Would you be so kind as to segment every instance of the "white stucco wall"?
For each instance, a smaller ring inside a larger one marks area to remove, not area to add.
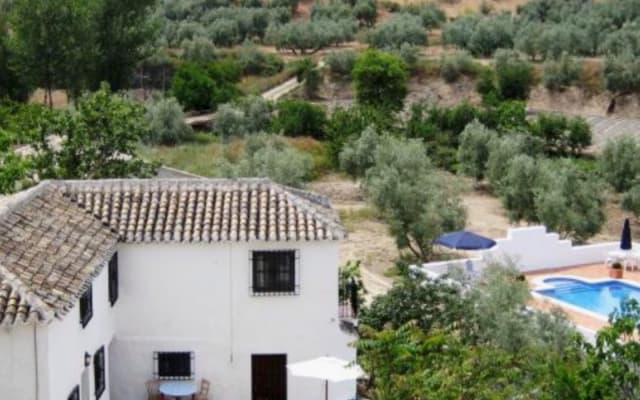
[[[325,355],[331,355],[351,360],[355,359],[355,351],[346,344],[353,339],[340,331],[338,317],[338,265],[337,242],[306,242],[270,243],[259,242],[223,244],[121,245],[119,249],[120,261],[120,298],[116,318],[116,336],[112,349],[112,400],[144,399],[145,381],[153,377],[153,351],[195,351],[195,379],[207,378],[212,382],[211,398],[224,400],[251,399],[251,354],[287,353],[289,363]],[[261,249],[295,249],[300,251],[300,294],[293,296],[251,296],[249,288],[249,251]],[[323,398],[323,382],[288,376],[288,399],[319,400]],[[354,381],[331,386],[331,398],[344,400],[354,396],[355,388]]]
[[[36,396],[36,388],[35,367],[36,363],[34,351],[34,326],[19,326],[17,327],[6,327],[0,328],[0,398],[16,400],[33,400]]]
[[[465,268],[466,260],[472,261],[475,270],[481,270],[488,260],[502,261],[507,259],[513,261],[519,270],[525,272],[529,271],[551,269],[604,262],[609,252],[619,248],[619,242],[609,242],[586,245],[573,246],[570,240],[560,239],[557,233],[547,232],[545,226],[531,226],[533,227],[512,228],[508,230],[507,238],[496,239],[496,245],[491,249],[479,252],[478,256],[474,257],[440,262],[427,263],[417,268],[437,275],[445,273],[453,266]]]
[[[81,383],[81,378],[84,368],[84,353],[89,352],[93,363],[93,355],[101,346],[105,346],[107,382],[107,387],[99,400],[110,400],[108,368],[109,361],[108,352],[108,346],[114,335],[114,325],[113,310],[108,299],[108,268],[105,266],[93,282],[93,317],[85,328],[80,325],[79,307],[77,303],[62,320],[57,320],[46,326],[47,351],[45,364],[48,371],[48,390],[41,396],[41,400],[51,400],[66,399],[74,387]],[[89,391],[92,400],[94,399],[93,364],[89,365],[90,386]],[[119,307],[117,302],[114,307]]]

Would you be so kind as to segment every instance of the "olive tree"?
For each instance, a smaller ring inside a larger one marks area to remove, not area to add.
[[[518,53],[510,50],[501,50],[496,51],[495,58],[495,67],[497,87],[503,99],[518,99],[523,100],[527,98],[533,81],[533,68],[531,64],[525,60],[521,59]]]
[[[408,250],[417,258],[424,261],[431,257],[433,242],[440,234],[449,231],[458,230],[465,226],[466,211],[454,187],[434,170],[425,154],[426,150],[421,140],[391,138],[386,144],[377,148],[374,155],[374,166],[367,170],[364,185],[365,190],[375,206],[381,211],[399,248]]]
[[[493,138],[497,136],[496,132],[488,129],[478,121],[476,120],[467,125],[461,134],[459,139],[460,143],[458,150],[458,154],[459,172],[468,176],[473,177],[476,181],[480,181],[484,176],[489,155],[490,150],[489,146]]]
[[[538,222],[538,216],[535,206],[535,201],[537,190],[540,186],[540,182],[544,179],[540,165],[540,161],[534,158],[524,154],[514,156],[511,161],[504,166],[506,173],[500,181],[500,187],[499,194],[503,205],[507,212],[509,219],[514,222],[524,221],[531,222]]]
[[[622,198],[621,205],[623,209],[632,212],[636,218],[640,217],[640,184],[636,183],[626,192],[625,192]]]
[[[146,117],[149,124],[149,135],[147,139],[151,143],[167,145],[173,145],[182,142],[192,133],[192,129],[185,123],[185,116],[182,108],[177,99],[170,97],[148,101],[146,108]]]
[[[366,105],[393,110],[399,110],[403,107],[404,99],[407,93],[407,86],[408,74],[406,66],[404,62],[396,56],[373,49],[370,49],[358,55],[352,73],[357,100],[361,105]]]
[[[618,192],[623,192],[628,190],[635,182],[640,174],[640,159],[638,155],[640,151],[640,143],[633,137],[629,135],[624,135],[617,138],[608,140],[601,154],[600,159],[601,173],[605,181],[613,187]]]
[[[371,46],[381,49],[390,49],[394,48],[399,49],[405,42],[412,45],[423,46],[427,44],[427,33],[422,24],[421,18],[407,13],[401,13],[393,16],[367,33],[366,40]]]
[[[566,53],[564,53],[559,60],[548,60],[544,63],[543,72],[543,82],[546,88],[555,91],[561,91],[580,79],[580,64]]]

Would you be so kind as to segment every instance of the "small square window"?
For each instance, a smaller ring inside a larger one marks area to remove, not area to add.
[[[89,286],[87,290],[83,294],[80,299],[79,303],[80,315],[80,321],[83,328],[85,328],[91,319],[93,315],[92,300],[92,286]]]
[[[94,372],[94,376],[95,394],[97,400],[104,392],[106,387],[105,364],[105,358],[104,345],[94,355],[93,362]]]
[[[194,352],[154,352],[154,365],[155,377],[159,379],[170,380],[191,380],[195,378],[194,367]]]
[[[251,263],[252,267],[252,292],[255,294],[296,294],[298,288],[296,272],[296,250],[280,250],[278,251],[253,251]]]

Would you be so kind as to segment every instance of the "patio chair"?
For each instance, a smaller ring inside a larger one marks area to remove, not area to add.
[[[153,380],[149,380],[146,382],[146,386],[148,398],[148,400],[157,400],[161,399],[161,395],[159,391],[159,387],[160,383],[159,380],[155,379]]]
[[[208,400],[208,395],[210,388],[210,381],[203,379],[202,378],[199,392],[195,394],[195,400]]]

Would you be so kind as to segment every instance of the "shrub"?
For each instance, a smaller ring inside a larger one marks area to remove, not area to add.
[[[446,21],[446,16],[445,12],[441,9],[434,3],[413,3],[415,4],[410,4],[403,9],[409,13],[420,17],[424,28],[428,29],[432,29],[437,28]]]
[[[476,69],[473,59],[467,51],[458,51],[451,54],[445,54],[441,57],[440,66],[440,74],[444,80],[450,83],[455,81],[462,75],[471,75],[475,73]]]
[[[391,54],[378,51],[374,49],[370,49],[357,56],[352,74],[358,103],[391,110],[400,110],[403,106],[404,99],[407,93],[406,83],[408,78],[406,66],[402,60]]]
[[[310,156],[295,149],[282,137],[266,134],[260,134],[249,137],[245,145],[244,153],[236,163],[232,163],[227,159],[221,159],[219,169],[224,176],[231,177],[267,177],[281,184],[297,187],[302,186],[309,178],[312,168],[312,161]]]
[[[421,47],[417,46],[407,43],[403,43],[398,50],[397,48],[392,52],[400,57],[400,58],[409,68],[413,68],[417,63],[420,51],[421,51]]]
[[[290,50],[295,54],[300,53],[304,55],[310,52],[313,53],[331,44],[338,44],[352,39],[356,29],[355,22],[351,20],[344,19],[336,21],[324,19],[311,21],[305,20],[298,20],[279,25],[270,25],[267,31],[266,40],[277,48]]]
[[[192,130],[185,122],[185,115],[177,99],[171,97],[166,98],[162,98],[148,102],[146,106],[146,117],[149,124],[149,134],[148,141],[155,144],[174,145],[183,141],[192,134]]]
[[[459,170],[461,173],[474,178],[479,181],[484,177],[486,166],[489,156],[491,140],[498,135],[495,132],[488,129],[475,119],[474,121],[467,125],[460,135],[460,145],[458,149],[458,156]]]
[[[549,60],[544,63],[543,74],[543,81],[546,88],[555,91],[562,90],[580,79],[580,64],[566,53],[564,53],[559,60]]]
[[[204,37],[199,36],[190,40],[186,39],[181,43],[182,55],[183,58],[189,61],[205,63],[213,61],[217,58],[217,50],[211,41]]]
[[[543,179],[541,167],[538,160],[529,156],[524,154],[511,156],[511,160],[505,165],[501,167],[505,169],[505,175],[500,179],[499,192],[500,198],[510,220],[514,222],[522,221],[533,222],[538,222],[538,217],[535,206],[535,197]]]
[[[339,156],[340,164],[340,168],[348,174],[354,177],[363,177],[368,169],[374,165],[374,156],[377,148],[387,140],[384,135],[379,134],[373,126],[370,126],[363,131],[359,137],[353,136],[344,146]]]
[[[625,192],[622,198],[621,205],[623,209],[632,212],[637,219],[640,215],[640,184],[636,183],[626,192]]]
[[[245,41],[238,51],[237,56],[238,62],[242,70],[243,74],[252,74],[270,76],[282,71],[284,67],[284,62],[281,57],[274,54],[266,54],[261,52],[253,42]]]
[[[215,132],[225,136],[241,136],[247,134],[253,134],[268,130],[271,124],[273,107],[272,103],[259,96],[246,96],[235,102],[222,105],[217,112],[214,127]]]
[[[444,44],[452,44],[469,51],[476,56],[490,56],[498,49],[502,48],[507,49],[513,46],[515,28],[511,16],[507,14],[503,14],[494,16],[480,16],[472,14],[458,18],[444,27],[442,34],[442,39]]]
[[[627,52],[620,55],[611,55],[606,57],[603,72],[603,76],[606,89],[617,94],[627,94],[640,92],[640,59]]]
[[[547,154],[553,156],[564,156],[570,154],[576,155],[591,144],[592,136],[591,130],[589,125],[582,117],[568,117],[561,114],[547,113],[541,113],[531,125],[531,132],[544,141],[544,149]]]
[[[354,6],[352,11],[352,15],[359,21],[360,25],[368,26],[369,27],[374,26],[377,18],[376,0],[357,0]]]
[[[351,7],[344,3],[337,1],[332,1],[327,3],[319,2],[314,3],[311,9],[310,16],[311,20],[326,19],[337,20],[346,18],[350,18],[352,13]]]
[[[495,56],[495,66],[497,83],[497,87],[502,98],[507,99],[518,99],[523,100],[528,97],[531,85],[533,81],[533,68],[531,64],[524,60],[522,60],[516,52],[508,50],[498,50]]]
[[[521,154],[527,154],[528,147],[525,134],[513,134],[500,137],[494,136],[488,144],[489,150],[485,172],[485,176],[494,194],[499,194],[504,185],[503,180],[509,170],[507,167],[511,159]]]
[[[342,77],[348,77],[352,72],[356,57],[356,52],[352,50],[342,50],[340,51],[333,51],[329,53],[325,56],[325,61],[329,68],[332,74]]]
[[[623,192],[630,189],[640,175],[640,159],[638,155],[640,151],[640,143],[633,137],[629,135],[624,135],[617,138],[608,140],[602,152],[600,159],[601,172],[604,179],[608,183],[618,192]]]
[[[325,133],[326,115],[324,110],[321,106],[315,105],[309,102],[300,100],[283,100],[277,103],[277,115],[273,122],[273,131],[280,132],[287,136],[310,136],[318,139],[322,139]]]
[[[390,19],[372,29],[366,36],[366,41],[372,46],[381,49],[399,49],[405,42],[412,45],[423,46],[427,44],[427,37],[426,32],[419,17],[406,13],[394,14]]]
[[[220,18],[214,20],[208,27],[208,35],[215,45],[228,47],[231,46],[239,41],[240,35],[238,29],[238,25],[236,21],[227,19]]]
[[[215,90],[215,82],[208,75],[206,69],[199,64],[187,62],[182,64],[176,72],[173,78],[171,88],[171,92],[186,109],[204,110],[212,107],[213,99],[213,94]]]

